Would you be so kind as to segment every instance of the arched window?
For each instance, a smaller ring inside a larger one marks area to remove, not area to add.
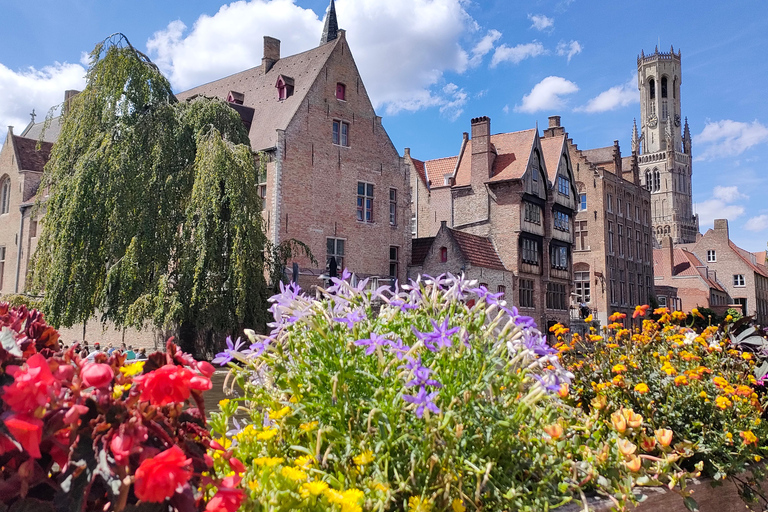
[[[10,208],[10,191],[11,187],[10,178],[6,175],[0,179],[0,214],[5,214],[9,212]]]
[[[647,190],[651,191],[652,189],[652,178],[650,170],[646,170],[645,173],[645,185]]]
[[[661,78],[661,96],[662,98],[666,98],[668,97],[667,92],[667,78],[666,76]]]
[[[649,99],[654,101],[655,97],[655,81],[652,77],[648,82],[649,90]]]
[[[448,256],[448,252],[447,247],[441,247],[440,250],[440,262],[443,263],[447,262]]]
[[[658,170],[654,170],[653,173],[653,191],[659,191],[660,189],[660,175]]]

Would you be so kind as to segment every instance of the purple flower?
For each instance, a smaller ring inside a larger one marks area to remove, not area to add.
[[[435,413],[440,413],[440,409],[436,405],[433,400],[438,394],[438,392],[427,393],[426,389],[422,386],[416,395],[403,395],[402,399],[409,403],[416,404],[417,406],[415,413],[420,420],[423,416],[425,408]]]
[[[504,293],[491,293],[486,286],[481,285],[477,288],[469,289],[468,291],[477,295],[479,300],[485,301],[489,305],[499,304],[498,299],[504,296]]]
[[[249,348],[243,353],[249,356],[259,357],[265,352],[269,345],[275,339],[270,336],[265,338],[262,340],[252,343]]]
[[[234,428],[226,432],[226,437],[230,437],[234,436],[242,431],[242,428],[236,418],[232,418],[234,424]]]
[[[407,352],[411,349],[411,347],[403,343],[402,339],[399,338],[395,341],[389,341],[390,352],[395,354],[398,360],[402,360]]]
[[[527,316],[523,316],[519,315],[518,309],[514,306],[510,309],[506,307],[502,306],[500,309],[508,314],[514,321],[515,325],[523,329],[528,328],[536,328],[536,324],[534,319]]]
[[[546,376],[551,378],[544,378],[538,375],[533,374],[533,378],[544,388],[548,391],[552,393],[557,392],[561,389],[561,383],[559,378],[554,373],[550,373]]]
[[[239,351],[243,347],[244,343],[239,337],[233,346],[233,344],[230,336],[226,337],[226,342],[227,348],[223,352],[216,354],[215,358],[212,361],[213,364],[218,364],[222,366],[233,360],[234,353]]]
[[[365,319],[364,311],[360,308],[357,308],[349,313],[344,317],[333,318],[333,321],[345,323],[350,330],[354,327],[355,323],[359,322]]]
[[[423,366],[419,366],[413,370],[414,375],[414,379],[406,383],[406,387],[414,387],[418,386],[422,387],[427,386],[433,386],[438,388],[442,388],[442,384],[435,380],[429,378],[429,374],[433,373],[431,369]]]
[[[536,331],[528,330],[523,333],[523,344],[525,348],[533,352],[538,356],[544,356],[556,353],[557,351],[548,345],[544,336]]]
[[[450,337],[460,330],[459,327],[448,329],[448,324],[449,320],[447,316],[444,321],[439,325],[435,320],[430,320],[434,328],[433,332],[425,333],[420,332],[414,327],[411,328],[418,339],[423,341],[426,348],[433,352],[435,352],[444,347],[452,347],[452,342]]]
[[[399,297],[397,297],[390,300],[389,303],[390,306],[397,307],[403,312],[404,312],[410,309],[417,309],[418,305],[407,302],[403,299]]]
[[[372,332],[369,339],[359,339],[353,343],[357,346],[363,346],[367,347],[365,351],[365,355],[370,355],[374,353],[377,347],[382,347],[390,343],[391,341]]]

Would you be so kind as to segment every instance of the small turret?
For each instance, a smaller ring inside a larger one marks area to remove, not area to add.
[[[323,32],[320,43],[322,45],[334,40],[338,38],[338,25],[334,0],[331,0],[330,4],[326,13]]]
[[[638,131],[636,121],[637,120],[633,118],[632,144],[631,142],[632,153],[636,155],[640,153],[640,146],[639,148],[640,139],[638,135]]]
[[[685,119],[683,139],[683,150],[687,155],[691,156],[691,136],[689,127],[687,117]]]

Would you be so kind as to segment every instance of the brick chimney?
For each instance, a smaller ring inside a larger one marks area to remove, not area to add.
[[[263,73],[266,74],[280,58],[280,40],[269,36],[264,36],[264,46],[262,63]]]
[[[549,116],[548,120],[549,122],[548,126],[551,128],[560,127],[561,117],[556,115],[552,115],[554,116]]]
[[[69,110],[71,103],[72,99],[81,92],[77,90],[66,90],[62,110],[65,115]]]
[[[471,180],[473,183],[482,184],[491,177],[492,167],[494,158],[490,138],[490,118],[486,116],[471,119],[471,140],[472,144],[471,167]]]
[[[674,277],[674,247],[671,236],[667,236],[662,239],[662,275],[665,277]]]
[[[729,240],[729,228],[727,219],[715,219],[714,224],[714,230],[718,238],[722,240]]]

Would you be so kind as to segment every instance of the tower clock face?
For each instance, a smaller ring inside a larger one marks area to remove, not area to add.
[[[654,128],[657,126],[658,120],[657,116],[655,114],[651,114],[648,118],[648,124],[650,128]]]
[[[676,114],[674,118],[674,122],[675,126],[679,127],[681,123],[681,119],[679,114]]]

